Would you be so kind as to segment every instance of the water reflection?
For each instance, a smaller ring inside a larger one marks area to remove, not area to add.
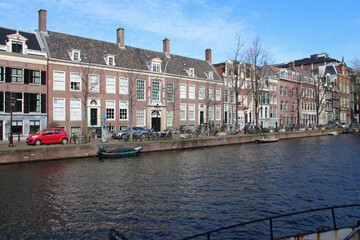
[[[105,239],[109,229],[114,227],[120,230],[130,239],[173,239],[241,222],[269,216],[312,208],[345,204],[359,203],[360,197],[360,163],[359,134],[349,136],[329,136],[290,140],[267,144],[248,144],[159,153],[145,153],[135,158],[128,158],[100,161],[96,159],[87,159],[0,166],[0,195],[1,211],[0,238],[95,239]],[[252,233],[259,234],[261,227],[256,226]],[[236,236],[242,235],[237,231]]]

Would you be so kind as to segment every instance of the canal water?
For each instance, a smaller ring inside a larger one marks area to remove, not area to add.
[[[288,140],[265,144],[247,144],[154,153],[144,153],[136,157],[108,160],[100,160],[95,158],[8,165],[0,165],[0,239],[107,239],[107,232],[114,227],[130,239],[176,239],[238,223],[297,211],[330,206],[360,203],[360,134],[349,135],[327,136]],[[264,224],[236,231],[229,231],[223,235],[215,235],[215,239],[269,239],[268,226]],[[342,219],[349,220],[353,218],[360,220],[360,208],[356,210],[347,211]],[[282,223],[274,233],[285,235],[293,230]],[[305,220],[287,220],[296,222],[298,227],[304,221],[304,227],[317,225],[305,217]],[[320,225],[332,224],[329,217],[318,218]]]

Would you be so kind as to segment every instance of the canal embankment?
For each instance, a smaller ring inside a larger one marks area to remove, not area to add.
[[[38,161],[69,159],[79,158],[94,157],[96,156],[100,146],[104,146],[105,149],[112,149],[122,147],[135,147],[141,145],[143,146],[143,152],[165,151],[217,146],[226,145],[247,143],[251,143],[263,136],[275,136],[281,140],[297,138],[311,137],[328,135],[332,130],[321,130],[317,131],[304,131],[280,132],[265,134],[258,134],[246,135],[242,134],[238,135],[229,135],[213,137],[191,138],[181,139],[183,138],[175,138],[170,140],[148,141],[139,141],[127,142],[110,139],[106,143],[102,143],[99,139],[92,140],[90,143],[82,144],[53,145],[27,146],[24,144],[13,147],[7,147],[4,143],[0,148],[0,164],[18,163]],[[335,130],[340,133],[341,129]]]

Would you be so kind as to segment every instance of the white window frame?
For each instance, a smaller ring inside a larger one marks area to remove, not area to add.
[[[70,101],[70,121],[81,121],[81,114],[82,110],[81,109],[81,102],[80,100],[75,98],[71,98]]]
[[[65,113],[66,111],[66,99],[64,98],[53,98],[53,121],[65,121],[66,117]]]
[[[120,100],[119,103],[119,120],[122,121],[127,121],[129,117],[128,118],[129,114],[128,105],[128,101],[126,101]],[[123,112],[125,112],[121,110],[127,110],[125,111],[126,115],[126,118],[121,118],[121,116],[124,116]]]
[[[169,127],[173,126],[173,122],[174,112],[173,110],[167,110],[166,113],[166,126]]]
[[[137,126],[140,126],[145,127],[146,125],[146,109],[137,109],[136,112],[136,120]]]
[[[106,93],[113,94],[117,93],[116,92],[116,77],[114,76],[106,76]]]
[[[195,99],[195,85],[189,85],[189,99]]]
[[[208,109],[208,113],[209,121],[214,121],[214,107],[213,106],[209,106]]]
[[[139,101],[145,101],[146,99],[145,92],[146,82],[145,80],[137,79],[136,86],[137,91],[136,95],[136,99]],[[143,98],[139,98],[139,94],[140,94],[144,97]],[[141,83],[141,86],[138,84]],[[143,88],[139,88],[139,86],[141,87]]]
[[[199,95],[199,100],[204,100],[206,96],[205,95],[205,86],[199,86],[199,91],[198,89]]]
[[[221,105],[216,105],[215,108],[215,119],[218,121],[222,120],[221,119]]]
[[[160,82],[156,81],[153,81],[152,84],[152,100],[155,101],[160,101]]]
[[[180,84],[180,98],[182,99],[186,99],[186,84]]]
[[[81,54],[80,50],[72,50],[71,53],[71,59],[74,61],[80,62],[81,60]]]
[[[66,76],[64,71],[58,71],[54,70],[53,73],[53,90],[56,91],[65,91],[66,81]]]
[[[188,107],[188,117],[189,121],[195,121],[195,104],[189,104]]]
[[[166,102],[174,102],[174,83],[166,83]],[[171,86],[170,88],[168,87]]]
[[[216,88],[215,93],[215,97],[216,101],[221,101],[221,89],[220,88]]]
[[[122,95],[128,95],[129,91],[129,85],[128,78],[120,77],[119,80],[119,94]]]
[[[186,118],[186,104],[184,103],[180,103],[180,121],[184,121],[188,120]]]
[[[70,91],[75,91],[80,92],[81,90],[81,74],[76,72],[71,72],[70,75]],[[72,83],[78,83],[79,85],[79,89],[74,89],[72,85]]]
[[[113,55],[107,55],[105,59],[107,65],[111,66],[115,66],[115,56]]]
[[[107,120],[115,120],[116,116],[116,104],[115,100],[106,100],[106,107],[105,111],[107,118]],[[107,109],[113,109],[113,111],[114,113],[112,118],[108,116],[110,115],[107,114]]]
[[[100,91],[100,76],[97,74],[90,74],[89,77],[89,92],[94,93],[99,93]]]

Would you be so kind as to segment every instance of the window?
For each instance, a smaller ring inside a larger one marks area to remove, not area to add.
[[[137,80],[137,100],[145,100],[145,80]]]
[[[22,69],[12,68],[11,71],[12,71],[11,74],[12,72],[11,78],[11,82],[16,83],[22,83],[23,81],[23,71]]]
[[[128,102],[126,101],[120,101],[119,104],[119,119],[122,120],[127,120],[128,118]]]
[[[221,120],[221,106],[219,105],[217,105],[216,108],[215,116],[216,120]]]
[[[89,80],[89,92],[94,93],[99,93],[100,91],[100,82],[99,75],[91,74],[90,73]]]
[[[295,97],[295,88],[292,88],[292,97]]]
[[[80,51],[76,50],[72,50],[71,55],[71,59],[74,61],[81,61],[80,55]]]
[[[71,73],[70,76],[70,87],[71,91],[81,91],[81,74],[79,73]]]
[[[180,106],[180,120],[185,121],[186,121],[186,104],[181,103]]]
[[[292,104],[292,111],[295,112],[295,109],[296,105],[294,101]]]
[[[137,122],[137,126],[145,126],[145,120],[146,114],[145,109],[137,109],[137,110],[136,114],[137,112],[136,118]]]
[[[0,67],[0,82],[3,82],[4,80],[4,67]]]
[[[212,101],[215,99],[214,93],[214,89],[213,88],[209,88],[209,90],[208,99]]]
[[[184,98],[186,98],[186,85],[184,84],[180,84],[180,98],[186,99]]]
[[[106,76],[106,93],[108,93],[115,94],[116,92],[116,77],[112,76]]]
[[[172,83],[167,83],[166,86],[166,101],[169,102],[173,102],[174,100],[174,84]]]
[[[234,105],[235,101],[235,91],[232,90],[231,93],[231,103],[233,103]]]
[[[228,89],[224,90],[224,102],[227,103],[228,103],[228,99],[229,101],[228,96],[228,90],[226,90]]]
[[[56,121],[65,121],[65,99],[63,98],[54,98],[53,101],[53,120]]]
[[[12,52],[17,53],[22,53],[22,42],[12,41]]]
[[[285,87],[285,96],[287,96],[287,87]]]
[[[288,102],[285,102],[285,111],[288,111]]]
[[[160,83],[158,82],[154,82],[156,81],[152,82],[152,100],[155,101],[160,101]]]
[[[106,64],[110,66],[115,66],[115,58],[116,57],[112,56],[109,55],[105,57]]]
[[[33,84],[41,84],[41,72],[36,70],[32,70],[34,71],[30,71],[31,73],[30,83]]]
[[[167,113],[166,118],[166,126],[173,126],[173,119],[174,111],[172,110],[167,110],[166,115]]]
[[[4,110],[4,92],[1,91],[0,94],[0,112],[3,112]]]
[[[108,120],[115,120],[115,101],[109,100],[107,100],[106,103],[106,115]]]
[[[203,86],[199,86],[199,100],[204,100],[205,98],[205,87]]]
[[[14,112],[23,112],[23,94],[20,92],[5,92],[5,110],[6,112],[10,112],[10,99],[12,96],[15,100],[16,98],[15,105],[12,107],[13,111]]]
[[[284,104],[283,101],[281,101],[280,109],[282,112],[284,108]]]
[[[70,99],[70,120],[73,121],[81,121],[81,101],[78,99],[72,99],[74,98]]]
[[[189,99],[195,99],[195,85],[189,85]]]
[[[192,77],[196,76],[195,75],[194,69],[193,68],[189,68],[187,71],[189,76]]]
[[[58,71],[54,71],[53,76],[53,90],[58,90],[65,91],[65,72]]]
[[[214,119],[214,107],[213,106],[209,106],[208,111],[208,113],[209,121],[213,121]]]
[[[35,112],[39,113],[40,111],[40,94],[31,94],[30,92],[29,97],[29,101],[30,105],[29,108],[29,112]]]
[[[122,94],[124,95],[128,95],[129,89],[128,79],[126,78],[120,78],[119,81],[119,94],[122,95]],[[143,80],[139,80],[137,81],[141,81]],[[144,85],[143,88],[144,90]]]
[[[20,134],[20,136],[23,132],[23,122],[20,120],[13,120],[12,123],[12,133],[15,135]]]
[[[29,123],[29,134],[35,134],[35,133],[40,131],[40,121],[38,120],[30,120]]]
[[[213,72],[209,72],[209,79],[212,80],[213,78]]]
[[[280,95],[283,96],[283,86],[281,86],[280,89]]]
[[[155,72],[161,72],[161,64],[157,62],[153,62],[152,65],[152,71]]]
[[[189,104],[188,111],[189,111],[188,116],[189,120],[194,121],[195,119],[195,105],[193,104]]]
[[[221,89],[217,88],[216,91],[216,101],[221,101]]]

